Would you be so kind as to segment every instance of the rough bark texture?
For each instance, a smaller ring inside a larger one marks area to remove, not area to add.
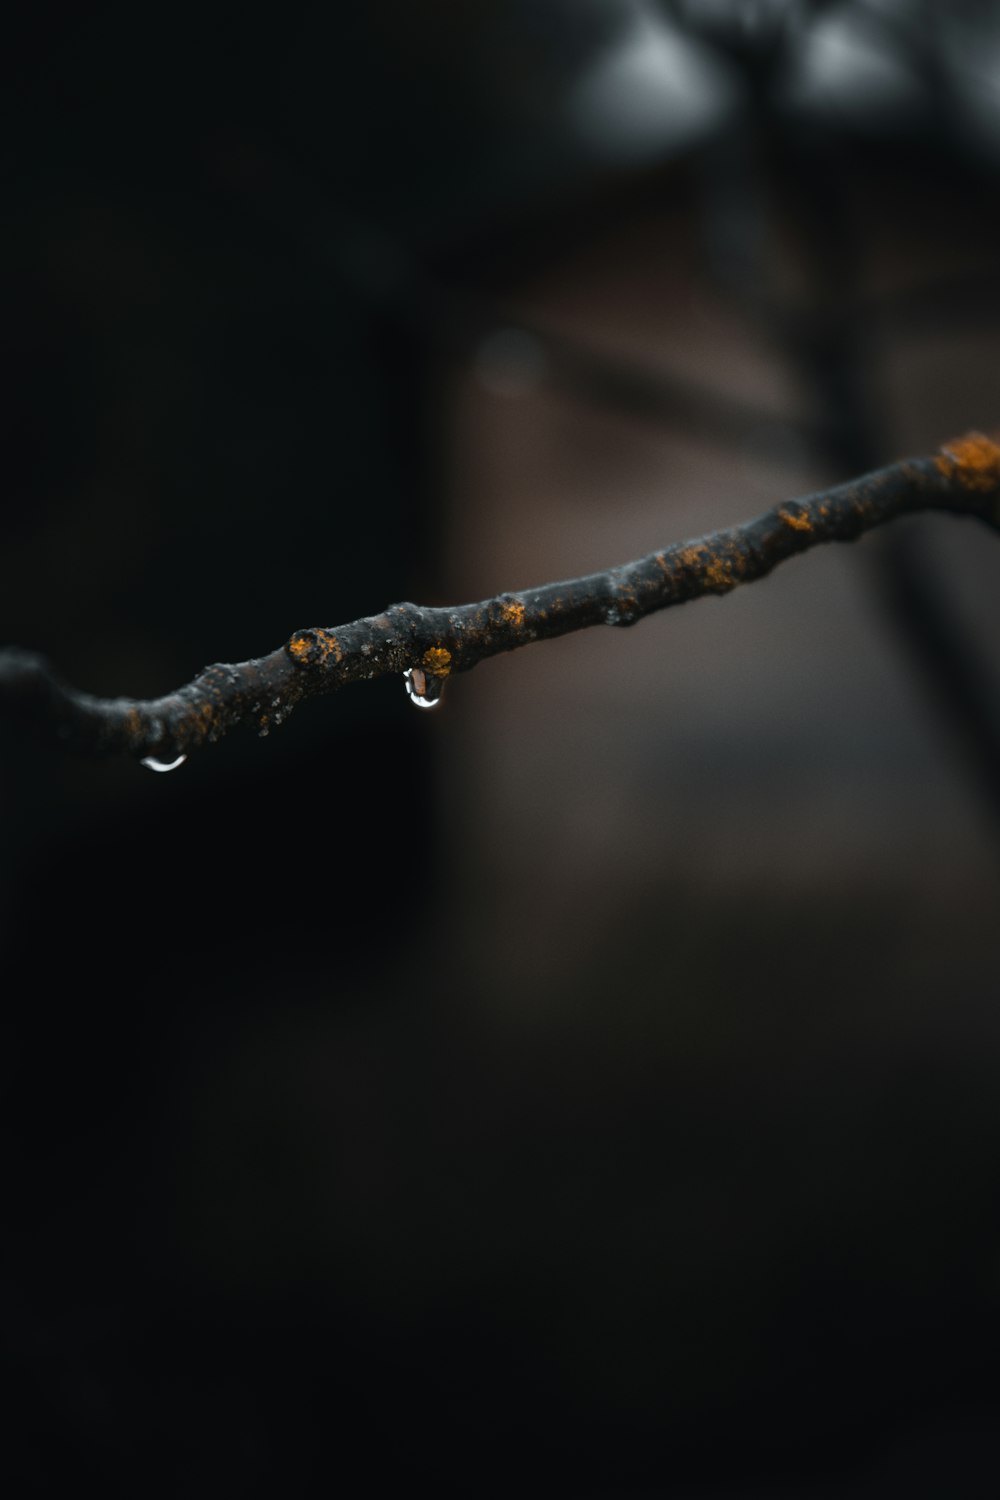
[[[15,648],[0,652],[0,701],[9,719],[36,727],[76,750],[170,761],[214,741],[243,723],[267,734],[300,702],[361,680],[410,671],[416,690],[433,698],[445,679],[497,654],[595,625],[628,626],[657,611],[764,577],[781,562],[822,543],[851,540],[898,517],[930,509],[974,516],[1000,530],[1000,447],[993,439],[973,432],[945,446],[938,455],[901,461],[828,491],[781,504],[753,520],[601,572],[456,607],[425,607],[400,602],[379,614],[338,626],[301,629],[270,655],[234,665],[213,664],[179,690],[155,700],[99,699],[60,682],[40,655]]]

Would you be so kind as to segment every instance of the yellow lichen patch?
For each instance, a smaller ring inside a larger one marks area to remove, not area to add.
[[[711,549],[704,545],[691,545],[680,549],[674,555],[674,561],[682,567],[691,570],[702,579],[710,590],[728,590],[736,587],[743,565],[739,555],[721,558],[713,555]]]
[[[778,513],[779,519],[786,525],[796,531],[806,533],[811,531],[812,525],[807,516],[782,509]]]
[[[436,647],[427,649],[422,659],[423,668],[429,674],[438,677],[446,677],[451,671],[451,654],[446,648]]]
[[[343,652],[336,637],[332,634],[323,630],[316,630],[315,635],[315,643],[324,665],[332,655],[335,662],[339,663],[343,658]]]
[[[729,562],[716,559],[709,559],[704,568],[704,575],[706,583],[712,588],[727,589],[735,587],[735,581],[732,576],[732,567]]]
[[[291,657],[301,665],[316,666],[326,666],[331,659],[337,665],[343,660],[343,651],[335,635],[322,629],[297,632],[289,641],[286,648]]]
[[[501,610],[501,618],[507,624],[517,629],[523,628],[525,616],[525,608],[522,602],[515,600],[503,603]]]
[[[985,434],[973,431],[945,445],[940,456],[935,461],[938,469],[948,477],[955,476],[964,488],[978,492],[988,492],[1000,487],[1000,445]]]

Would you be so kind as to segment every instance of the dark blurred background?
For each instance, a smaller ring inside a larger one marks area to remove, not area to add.
[[[6,728],[0,781],[2,1482],[10,1494],[64,1494],[89,1480],[107,1495],[363,1494],[425,1482],[439,1491],[704,1497],[978,1495],[1000,1438],[1000,1174],[998,542],[972,523],[924,518],[844,549],[823,549],[735,596],[517,653],[451,682],[439,713],[415,714],[400,683],[382,681],[306,705],[267,739],[239,733],[165,777],[128,762],[77,761]],[[158,696],[205,666],[271,651],[300,626],[341,623],[400,599],[459,602],[620,562],[964,432],[1000,424],[1000,12],[975,1],[391,0],[374,7],[26,8],[7,22],[3,53],[0,641],[44,651],[66,679],[95,693]]]

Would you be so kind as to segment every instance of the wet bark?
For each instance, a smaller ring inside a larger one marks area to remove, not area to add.
[[[848,541],[897,518],[930,509],[975,517],[1000,530],[1000,447],[993,439],[973,432],[944,447],[938,455],[901,461],[840,486],[777,506],[753,520],[593,574],[454,607],[423,607],[407,602],[344,625],[301,629],[270,655],[241,663],[210,665],[190,683],[159,699],[97,698],[62,683],[40,655],[12,647],[0,653],[0,707],[9,721],[35,728],[70,749],[170,762],[217,740],[242,724],[266,734],[306,699],[384,675],[408,673],[411,693],[433,703],[447,678],[500,653],[593,626],[630,626],[648,615],[709,594],[721,594],[766,576],[780,563],[825,542]]]

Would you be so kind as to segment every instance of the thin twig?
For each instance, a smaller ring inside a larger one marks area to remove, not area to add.
[[[1000,531],[1000,443],[973,432],[943,448],[937,456],[905,460],[828,491],[781,504],[756,519],[583,578],[537,587],[462,606],[438,608],[403,603],[349,624],[298,630],[284,646],[264,657],[234,665],[212,665],[175,693],[154,700],[102,699],[77,691],[58,680],[41,656],[14,648],[0,652],[0,701],[12,721],[36,727],[73,749],[170,761],[217,740],[234,727],[247,724],[263,732],[280,723],[298,703],[354,682],[409,671],[431,699],[449,675],[467,670],[494,655],[596,625],[630,626],[645,616],[710,593],[719,594],[767,575],[779,563],[822,543],[849,540],[901,516],[931,509],[977,517]]]

